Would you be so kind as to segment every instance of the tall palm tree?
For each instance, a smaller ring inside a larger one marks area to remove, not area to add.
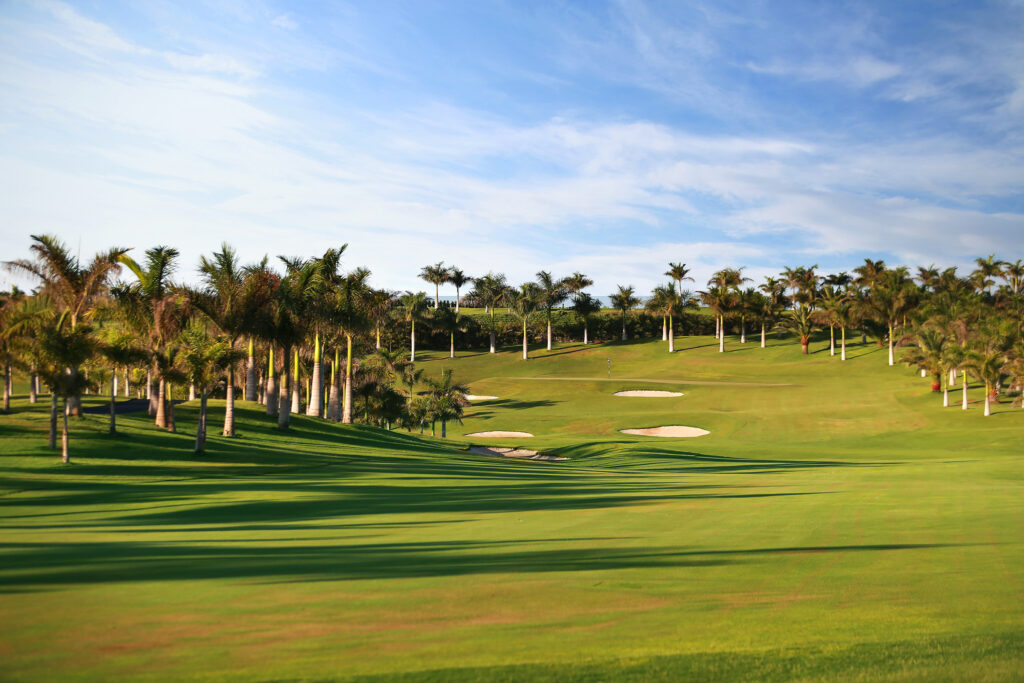
[[[444,262],[441,261],[435,264],[423,267],[420,272],[419,277],[428,282],[435,284],[435,308],[439,308],[439,285],[443,283],[447,282],[449,273],[448,268],[444,266]]]
[[[411,331],[410,362],[415,362],[416,341],[415,330],[416,322],[425,320],[427,305],[426,294],[421,292],[415,293],[408,291],[400,297],[400,313],[403,320],[411,325]]]
[[[984,416],[991,416],[991,397],[993,389],[1000,380],[1007,362],[1007,356],[1003,350],[996,348],[983,348],[975,351],[970,354],[965,364],[966,369],[984,384],[985,397],[984,410]]]
[[[616,293],[612,294],[610,298],[613,306],[620,311],[621,317],[621,341],[627,340],[626,318],[627,312],[637,307],[642,302],[635,295],[633,285],[627,286],[618,285]]]
[[[502,274],[489,273],[475,280],[474,298],[484,305],[490,316],[489,338],[491,355],[496,352],[495,308],[500,304],[507,289],[506,277]]]
[[[450,339],[450,358],[455,358],[455,337],[456,333],[464,329],[462,318],[459,313],[449,308],[444,308],[440,309],[435,309],[431,317],[431,326],[435,329],[441,330],[448,334]]]
[[[679,296],[682,296],[682,281],[687,280],[694,282],[693,278],[688,276],[690,269],[687,268],[685,263],[675,263],[669,262],[669,270],[664,273],[664,275],[670,277],[676,284]]]
[[[289,367],[293,353],[306,337],[308,321],[305,317],[312,297],[321,291],[321,270],[315,261],[292,259],[280,259],[286,264],[286,274],[279,281],[275,295],[269,307],[270,338],[282,351],[281,360],[280,383],[278,387],[278,429],[289,430],[290,414],[294,401],[290,395],[293,378]]]
[[[736,291],[736,298],[737,308],[740,315],[741,329],[741,335],[740,344],[746,344],[746,328],[745,324],[748,316],[756,315],[758,300],[758,293],[756,289],[751,287]]]
[[[523,360],[528,360],[528,336],[527,331],[531,318],[537,311],[539,307],[539,302],[542,294],[538,286],[534,283],[525,283],[517,290],[507,291],[503,298],[508,307],[510,312],[521,325],[522,331],[522,348]]]
[[[100,296],[107,288],[112,277],[120,271],[120,259],[129,249],[115,248],[96,254],[86,267],[65,244],[52,235],[31,235],[32,243],[30,250],[34,258],[13,260],[3,263],[8,271],[28,276],[42,283],[42,292],[54,302],[59,313],[67,313],[70,326],[72,330],[93,311]],[[71,398],[71,416],[81,417],[80,397],[74,394]],[[71,367],[72,375],[79,372],[78,367]],[[64,388],[77,385],[73,383],[63,383]],[[81,382],[83,389],[89,385],[85,382]]]
[[[546,325],[547,351],[552,350],[552,316],[554,308],[560,303],[566,299],[568,292],[564,279],[556,279],[547,271],[538,271],[537,280],[538,304],[545,314]]]
[[[671,283],[663,286],[656,286],[646,304],[647,309],[653,313],[662,316],[666,322],[668,347],[669,353],[674,353],[674,327],[673,314],[681,308],[682,301],[674,286]]]
[[[902,354],[902,359],[905,364],[916,368],[922,371],[922,375],[930,375],[941,386],[947,384],[944,369],[944,362],[948,357],[945,353],[945,349],[948,339],[942,331],[932,326],[921,326],[910,338],[911,345]]]
[[[99,346],[99,352],[111,366],[112,374],[116,375],[119,369],[127,370],[130,366],[145,363],[149,357],[145,349],[136,345],[134,336],[128,333],[119,332],[111,328],[112,332],[108,332],[105,342]],[[112,380],[110,396],[110,411],[109,434],[116,434],[116,384]]]
[[[258,318],[269,303],[272,287],[268,271],[260,264],[244,267],[240,265],[236,251],[225,242],[209,257],[201,256],[199,270],[203,288],[192,292],[190,297],[192,305],[206,315],[219,330],[232,350],[236,350],[239,339],[246,334],[251,334],[256,330]],[[234,436],[235,366],[231,365],[225,368],[227,373],[225,412],[222,436]],[[247,374],[247,392],[250,384],[255,391],[255,379],[249,380],[248,371],[255,372],[252,340],[250,335]]]
[[[386,290],[372,290],[367,293],[366,304],[366,313],[374,328],[375,338],[375,349],[381,349],[381,328],[391,320],[396,304],[395,294]]]
[[[889,366],[895,365],[895,328],[917,302],[917,293],[908,276],[906,268],[900,267],[887,270],[877,278],[866,301],[867,308],[879,322],[886,324],[888,328]]]
[[[207,433],[207,402],[210,389],[224,371],[242,359],[242,355],[228,339],[211,337],[203,325],[194,321],[181,333],[179,340],[182,347],[178,358],[184,364],[186,378],[198,389],[200,401],[200,409],[194,448],[194,453],[200,453],[204,450]]]
[[[92,335],[92,329],[87,323],[71,324],[71,313],[66,308],[55,323],[42,329],[37,339],[42,362],[39,369],[41,378],[51,388],[53,399],[64,398],[62,430],[62,462],[70,463],[68,417],[70,410],[69,402],[73,397],[80,396],[88,382],[83,373],[68,370],[82,367],[95,351],[95,341]]]
[[[584,274],[577,271],[563,280],[566,291],[570,297],[574,297],[588,287],[592,286],[594,282]]]
[[[585,346],[589,343],[589,338],[588,331],[590,318],[601,310],[600,302],[586,292],[578,292],[574,298],[572,308],[582,320],[584,327],[583,342]]]
[[[176,260],[179,254],[178,250],[167,246],[159,246],[146,250],[145,268],[124,253],[119,260],[135,275],[136,281],[129,284],[116,286],[112,291],[115,298],[123,308],[127,319],[146,334],[149,347],[155,358],[166,354],[166,344],[175,337],[182,327],[186,312],[182,290],[170,280],[176,268]],[[150,409],[155,416],[156,427],[167,428],[166,380],[160,379],[155,400],[151,397]]]
[[[722,290],[723,294],[717,295],[720,312],[717,320],[716,333],[720,343],[720,351],[724,351],[724,337],[725,333],[724,322],[725,313],[737,305],[739,288],[751,279],[741,275],[745,267],[735,268],[723,268],[714,273],[708,282],[709,291],[714,290]]]
[[[719,343],[719,353],[724,352],[724,315],[735,306],[735,292],[726,287],[712,286],[706,290],[698,292],[701,300],[712,312],[716,320],[716,333]]]
[[[454,266],[447,269],[447,276],[445,281],[455,286],[457,294],[455,312],[458,313],[460,309],[461,297],[461,288],[474,279],[469,277],[460,269]]]
[[[827,284],[822,287],[819,299],[820,309],[813,311],[816,321],[829,326],[830,338],[830,356],[835,356],[836,351],[835,336],[835,328],[843,324],[843,309],[849,307],[849,296],[847,292],[836,289],[833,285]],[[843,332],[844,341],[843,346],[845,351],[845,326]]]

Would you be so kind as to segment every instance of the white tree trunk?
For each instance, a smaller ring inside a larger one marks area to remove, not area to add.
[[[410,362],[415,362],[415,350],[416,352],[415,343],[415,322],[412,322],[411,337],[411,347]]]
[[[841,343],[841,360],[846,362],[847,358],[846,345],[845,339],[845,335],[844,333]]]
[[[523,329],[522,346],[522,350],[523,360],[528,360],[527,336],[525,323]]]
[[[673,326],[669,326],[668,333],[668,339],[669,353],[674,353],[674,331]]]
[[[311,389],[310,391],[306,413],[309,416],[321,417],[322,403],[322,378],[323,366],[321,361],[315,361],[313,367]]]
[[[190,383],[189,394],[189,401],[194,401],[196,397],[196,388],[194,383]]]
[[[891,325],[889,330],[889,336],[888,343],[889,341],[888,364],[890,366],[894,366],[894,349],[893,330]]]
[[[984,416],[991,416],[990,396],[990,392],[986,386],[985,395]]]
[[[830,357],[835,357],[835,342],[834,327],[830,325]]]
[[[667,319],[663,315],[662,337],[662,341],[667,341],[668,337],[667,323]]]
[[[547,324],[547,329],[546,333],[547,337],[546,339],[547,343],[546,349],[551,352],[552,348],[552,330],[550,320]]]
[[[585,325],[584,329],[583,342],[585,346],[589,343],[588,340],[588,330],[586,325]]]
[[[967,396],[968,384],[966,381],[966,377],[964,377],[962,384],[962,410],[968,410],[968,398]]]
[[[116,397],[118,393],[119,383],[119,379],[117,375],[117,370],[115,367],[112,371],[112,395]]]
[[[283,368],[280,377],[280,385],[278,389],[278,428],[284,430],[289,428],[290,417],[289,416],[290,405],[289,394],[290,375],[288,369],[288,361],[287,354],[283,354]]]
[[[745,320],[741,320],[741,344],[745,344],[746,342],[745,325]]]
[[[920,372],[920,376],[923,378],[927,377],[927,370],[923,368],[922,368]]]
[[[719,327],[720,331],[719,336],[719,353],[724,352],[724,320],[720,320],[720,324]]]
[[[949,385],[951,386],[955,386],[956,380],[956,373],[955,369],[950,369],[949,372]]]
[[[949,406],[949,386],[948,384],[944,387],[943,398],[943,407],[948,408]]]
[[[490,353],[495,355],[496,351],[496,336],[493,330],[489,333],[490,345]]]
[[[760,348],[766,348],[766,326],[762,323],[761,330],[761,337]]]

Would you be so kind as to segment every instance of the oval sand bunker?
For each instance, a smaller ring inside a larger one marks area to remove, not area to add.
[[[465,397],[468,401],[479,401],[494,400],[500,398],[496,396],[480,395],[466,394]]]
[[[648,390],[629,390],[616,392],[612,395],[619,397],[676,397],[683,396],[683,393],[679,392]]]
[[[696,437],[706,435],[710,433],[709,431],[694,427],[684,426],[663,426],[658,427],[639,429],[630,429],[620,430],[621,433],[635,435],[662,437]]]
[[[487,431],[483,432],[472,433],[464,435],[467,437],[494,438],[522,438],[533,437],[534,435],[530,433],[517,431]]]

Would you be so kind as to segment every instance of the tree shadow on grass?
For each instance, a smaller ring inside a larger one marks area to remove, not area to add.
[[[461,540],[397,543],[339,543],[333,539],[313,545],[266,545],[248,547],[235,544],[172,542],[111,542],[54,544],[42,543],[15,543],[1,545],[6,560],[0,578],[0,593],[59,586],[120,582],[229,579],[257,580],[268,583],[408,578],[502,573],[525,574],[541,572],[583,572],[658,567],[683,569],[745,564],[776,554],[918,551],[956,547],[960,544],[878,544],[707,550],[682,547],[617,547],[607,544],[588,547],[537,548],[545,544],[600,541],[601,539],[518,539],[506,541],[471,541]]]

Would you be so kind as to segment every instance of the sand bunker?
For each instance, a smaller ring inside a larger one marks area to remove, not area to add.
[[[480,395],[465,394],[465,398],[470,401],[477,401],[494,400],[500,398],[496,396]]]
[[[548,455],[541,455],[536,451],[524,449],[518,449],[503,447],[487,447],[474,446],[467,449],[470,453],[498,457],[535,460],[556,461],[568,461],[570,458]]]
[[[483,432],[472,433],[464,435],[467,437],[494,438],[522,438],[533,437],[534,435],[530,433],[517,431],[487,431]]]
[[[709,431],[694,427],[684,426],[663,426],[658,427],[639,429],[630,429],[620,430],[621,433],[635,435],[662,437],[696,437],[706,435],[710,433]]]
[[[620,391],[613,394],[614,396],[621,397],[676,397],[683,396],[683,393],[679,392],[648,390],[630,390],[626,391]]]

